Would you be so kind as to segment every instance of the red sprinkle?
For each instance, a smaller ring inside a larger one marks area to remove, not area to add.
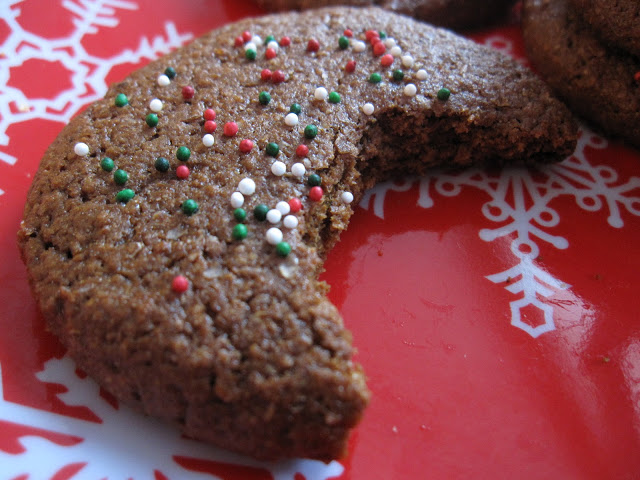
[[[310,189],[309,193],[309,197],[312,201],[317,202],[321,200],[323,196],[323,192],[322,188],[318,186],[315,186]]]
[[[216,116],[216,114],[215,110],[208,108],[203,113],[203,118],[206,120],[215,120]]]
[[[379,35],[378,31],[374,30],[367,30],[365,33],[366,40],[370,42],[371,42],[373,38],[378,38],[379,40]]]
[[[206,120],[204,124],[204,129],[206,133],[212,133],[216,130],[217,126],[216,122],[212,120]]]
[[[343,33],[344,36],[347,37],[353,37],[353,31],[350,29],[345,29]]]
[[[279,43],[280,46],[285,47],[289,46],[291,42],[290,38],[287,36],[283,36],[285,37],[282,37]]]
[[[352,73],[355,71],[356,67],[356,62],[355,60],[352,60],[348,61],[345,67],[346,72],[351,73]]]
[[[177,293],[182,293],[186,291],[189,287],[189,282],[187,278],[181,275],[178,275],[173,278],[171,285],[172,290]]]
[[[386,54],[382,56],[381,61],[381,65],[384,67],[388,67],[392,65],[394,61],[394,57],[390,54]]]
[[[226,122],[223,128],[224,134],[226,136],[227,136],[231,137],[236,135],[238,131],[238,125],[234,122]]]
[[[373,51],[374,55],[378,56],[383,55],[386,51],[386,47],[383,42],[379,41],[373,45]]]
[[[190,173],[189,168],[185,165],[179,165],[176,169],[176,176],[180,179],[184,179],[188,178]]]
[[[184,85],[182,89],[182,95],[185,100],[188,100],[193,98],[195,92],[193,87],[188,85]]]
[[[639,71],[634,74],[634,79],[639,85],[640,83],[640,71]]]
[[[301,157],[305,157],[308,155],[309,151],[309,149],[307,145],[301,144],[296,148],[296,155]]]
[[[275,58],[277,54],[274,48],[267,48],[265,52],[265,57],[270,60],[271,59]]]
[[[266,68],[261,71],[261,80],[264,81],[268,81],[271,79],[272,75],[272,71]]]
[[[239,47],[243,45],[244,44],[244,40],[242,36],[239,36],[235,38],[234,43],[235,47]]]
[[[239,150],[243,153],[247,153],[251,151],[254,145],[253,141],[252,141],[248,139],[245,139],[240,142],[239,146]]]
[[[310,39],[308,42],[307,47],[307,51],[312,52],[316,52],[318,51],[320,46],[319,42],[315,39]]]
[[[272,74],[271,78],[272,82],[276,84],[284,82],[286,78],[285,79],[285,75],[281,70],[277,70],[272,73]]]
[[[302,203],[300,199],[296,198],[291,198],[288,203],[290,208],[290,212],[292,213],[296,213],[302,209]]]
[[[244,42],[248,42],[252,39],[252,35],[251,32],[247,31],[245,31],[242,33],[242,37],[244,41]]]

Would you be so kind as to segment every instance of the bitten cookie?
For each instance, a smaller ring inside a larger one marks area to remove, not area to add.
[[[630,54],[609,48],[603,44],[586,23],[582,22],[576,11],[571,9],[569,0],[525,0],[523,11],[523,33],[529,57],[541,75],[575,112],[594,123],[609,135],[623,138],[636,147],[640,146],[640,77],[640,60]]]
[[[380,178],[404,172],[423,172],[430,167],[560,160],[573,152],[578,132],[568,111],[533,74],[499,53],[439,29],[380,9],[335,8],[246,19],[219,29],[130,75],[66,127],[45,154],[28,196],[19,242],[35,297],[52,331],[58,335],[78,365],[120,400],[144,412],[177,423],[187,435],[263,459],[299,456],[327,460],[343,455],[349,431],[359,422],[369,398],[362,369],[352,362],[352,342],[338,312],[326,297],[327,285],[317,280],[325,254],[348,224],[354,202]]]
[[[386,0],[382,1],[362,0],[257,0],[262,7],[270,11],[303,10],[312,8],[342,5],[361,6],[377,6],[398,13],[408,15],[435,25],[458,30],[470,29],[484,26],[506,16],[508,12],[508,7],[514,4],[514,0]]]

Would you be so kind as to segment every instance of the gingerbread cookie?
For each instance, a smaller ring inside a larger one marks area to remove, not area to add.
[[[34,293],[47,322],[79,365],[122,401],[142,411],[175,422],[189,436],[260,458],[311,457],[326,460],[343,455],[349,431],[360,420],[369,398],[363,372],[352,361],[352,341],[336,308],[326,299],[327,285],[317,280],[325,254],[347,226],[353,205],[378,179],[401,172],[421,172],[435,166],[560,160],[573,151],[578,133],[568,111],[533,74],[501,54],[445,31],[381,9],[332,8],[245,20],[222,27],[132,74],[69,124],[46,152],[29,194],[18,240]]]
[[[571,7],[569,0],[525,0],[523,11],[523,33],[529,56],[538,71],[575,112],[594,123],[608,135],[623,138],[635,146],[640,146],[640,60],[629,53],[607,47]]]

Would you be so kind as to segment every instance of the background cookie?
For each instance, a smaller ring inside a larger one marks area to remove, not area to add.
[[[525,0],[523,12],[523,31],[528,53],[537,70],[575,112],[598,125],[603,131],[613,136],[622,137],[635,146],[640,146],[640,90],[635,76],[640,69],[640,61],[635,57],[618,50],[612,50],[603,45],[587,24],[583,23],[575,12],[571,10],[569,0]]]
[[[472,0],[384,0],[380,2],[374,2],[370,0],[350,0],[346,2],[341,0],[257,0],[262,7],[272,11],[301,10],[326,6],[348,5],[355,6],[378,6],[399,13],[409,15],[432,24],[458,30],[476,28],[483,26],[506,16],[508,12],[508,7],[513,4],[515,0],[488,0],[484,1]]]
[[[132,74],[70,123],[47,151],[30,191],[19,240],[36,298],[47,321],[80,366],[120,399],[143,411],[177,423],[190,436],[261,458],[297,456],[331,459],[343,453],[349,431],[359,420],[369,398],[361,370],[353,364],[351,340],[334,306],[326,299],[326,285],[316,280],[325,254],[348,224],[352,202],[379,178],[406,171],[422,171],[434,165],[559,160],[573,151],[577,131],[567,110],[532,73],[500,54],[442,30],[378,9],[337,8],[251,19],[223,27]]]

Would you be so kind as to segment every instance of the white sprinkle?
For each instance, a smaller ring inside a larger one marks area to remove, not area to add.
[[[292,174],[295,176],[300,178],[304,176],[306,172],[306,170],[305,166],[301,163],[296,163],[292,165],[291,170]]]
[[[281,242],[283,238],[283,234],[281,230],[275,227],[273,227],[268,229],[265,236],[268,243],[272,245],[276,245]]]
[[[352,193],[350,192],[343,192],[341,195],[341,201],[346,204],[350,204],[353,200],[354,198]]]
[[[369,103],[365,103],[362,107],[363,112],[367,115],[369,115],[373,114],[374,110],[374,108],[373,104]]]
[[[276,209],[281,212],[282,215],[287,215],[290,211],[290,205],[287,203],[289,202],[281,201],[276,204]]]
[[[255,193],[256,185],[254,181],[249,178],[245,178],[240,181],[238,185],[238,189],[240,193],[246,196],[249,196]]]
[[[406,56],[402,56],[402,63],[404,67],[408,68],[414,65],[414,60],[412,56],[410,55],[404,55]]]
[[[210,134],[205,134],[202,139],[203,144],[207,147],[209,147],[213,146],[215,142],[215,138]]]
[[[163,104],[161,100],[156,98],[155,98],[150,102],[149,107],[153,112],[159,112],[163,109]]]
[[[75,144],[74,148],[74,152],[79,156],[85,156],[89,154],[89,148],[87,144],[82,142],[80,142]]]
[[[404,95],[411,97],[415,96],[417,92],[417,89],[415,85],[410,83],[404,87]]]
[[[385,46],[388,48],[392,48],[396,46],[396,41],[392,37],[388,37],[383,41]]]
[[[279,43],[274,40],[268,41],[267,48],[271,48],[275,50],[277,52],[279,48]]]
[[[328,96],[328,92],[326,88],[322,87],[319,87],[315,89],[314,96],[316,100],[325,100]]]
[[[251,50],[257,51],[257,47],[255,42],[251,41],[249,42],[247,42],[244,46],[244,51]]]
[[[171,81],[167,75],[162,74],[158,76],[157,81],[158,85],[161,86],[168,86],[171,82]]]
[[[282,217],[282,213],[278,210],[276,209],[272,209],[267,212],[266,218],[268,222],[272,224],[276,224],[280,221]]]
[[[389,52],[392,56],[397,57],[401,56],[402,50],[399,46],[395,46],[391,48]]]
[[[426,80],[428,77],[427,71],[424,69],[419,69],[416,73],[416,75],[417,79],[422,80]]]
[[[231,196],[231,204],[233,208],[237,208],[241,207],[244,203],[244,196],[239,192],[234,192]]]
[[[358,53],[362,52],[366,49],[366,45],[364,42],[357,40],[353,40],[352,43],[352,47],[354,51]]]
[[[260,36],[258,35],[254,35],[251,40],[255,45],[259,45],[263,43],[263,42]]]
[[[288,126],[296,126],[298,123],[298,118],[297,114],[293,113],[290,113],[286,115],[285,120],[285,124]]]
[[[272,164],[271,169],[271,171],[274,175],[279,176],[283,176],[286,172],[286,164],[280,161],[276,161]]]
[[[283,223],[284,227],[288,229],[293,229],[297,227],[298,225],[298,219],[296,216],[292,215],[288,215],[284,218]]]

